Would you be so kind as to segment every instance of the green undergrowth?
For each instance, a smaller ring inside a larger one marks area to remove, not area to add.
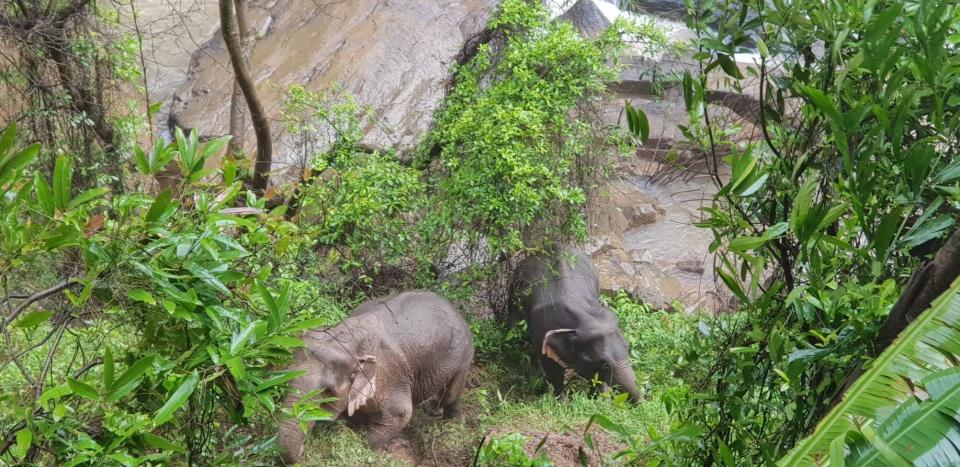
[[[468,388],[461,398],[461,420],[434,420],[418,409],[404,433],[419,461],[439,465],[472,465],[477,448],[485,437],[517,442],[511,433],[523,434],[535,444],[546,434],[572,433],[579,437],[592,416],[600,414],[633,433],[666,432],[671,422],[664,404],[664,397],[686,388],[682,376],[675,369],[684,367],[685,343],[694,338],[700,318],[697,314],[678,314],[652,310],[622,294],[607,300],[621,318],[621,326],[632,348],[631,361],[647,397],[637,405],[616,400],[614,395],[592,393],[589,382],[581,378],[568,379],[569,400],[563,403],[553,396],[541,370],[531,360],[522,325],[508,329],[490,319],[478,319],[470,321],[476,345],[476,359]],[[302,465],[405,465],[390,455],[372,452],[366,445],[363,436],[343,423],[317,427],[308,440]],[[626,441],[609,432],[610,439],[626,448]],[[615,455],[614,451],[602,453],[608,461]],[[521,463],[509,465],[541,465]]]

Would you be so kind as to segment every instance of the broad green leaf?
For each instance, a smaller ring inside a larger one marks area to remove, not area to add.
[[[260,392],[270,388],[292,380],[306,373],[306,371],[298,370],[296,371],[286,371],[276,375],[260,383],[254,390],[254,392]]]
[[[252,322],[240,333],[233,336],[229,350],[231,355],[235,355],[246,346],[248,342],[253,336],[257,329],[265,325],[264,321],[258,320],[253,322]]]
[[[739,252],[745,251],[761,247],[770,239],[766,237],[745,236],[732,239],[729,246],[732,251]]]
[[[794,199],[794,203],[790,213],[789,225],[794,232],[802,240],[806,240],[801,236],[804,234],[803,227],[810,212],[813,202],[813,193],[817,186],[817,181],[812,177],[805,180]]]
[[[638,109],[633,106],[627,101],[625,101],[625,107],[628,119],[629,131],[640,138],[642,144],[646,144],[649,137],[649,123],[646,114],[642,109]]]
[[[830,444],[829,457],[831,467],[845,467],[845,446],[846,432],[836,437]]]
[[[0,189],[5,189],[4,185],[16,179],[19,172],[31,162],[39,153],[40,145],[36,143],[27,147],[17,154],[5,160],[0,159]]]
[[[99,394],[92,386],[72,378],[67,378],[68,384],[73,393],[90,400],[95,401],[99,400]]]
[[[138,288],[128,291],[127,295],[130,299],[146,303],[150,305],[155,305],[157,304],[156,300],[152,294],[147,291],[143,289]]]
[[[171,189],[167,188],[157,196],[146,214],[145,221],[149,223],[158,221],[165,212],[170,203],[172,196]]]
[[[270,314],[269,323],[269,330],[272,331],[278,329],[282,324],[285,318],[285,311],[280,308],[274,299],[268,288],[259,280],[255,280],[255,287],[258,294],[264,302]]]
[[[22,459],[26,456],[32,444],[33,432],[28,428],[24,428],[16,432],[16,458]]]
[[[800,91],[807,96],[810,101],[822,112],[829,118],[832,123],[840,128],[844,128],[842,117],[835,103],[819,89],[810,86],[802,85],[798,85]]]
[[[732,453],[727,445],[722,440],[719,440],[718,453],[723,463],[727,467],[733,467],[736,465],[734,461]]]
[[[689,71],[685,70],[683,74],[682,85],[685,108],[688,112],[691,110],[693,103],[694,89],[693,91],[692,77]]]
[[[771,226],[763,233],[763,237],[769,239],[775,239],[781,236],[789,230],[789,225],[785,222],[780,222]]]
[[[236,179],[237,168],[237,164],[232,159],[228,159],[224,161],[222,169],[223,171],[223,183],[228,186],[232,185]]]
[[[15,326],[21,328],[32,328],[44,323],[50,319],[54,314],[52,311],[40,310],[25,315],[16,322]]]
[[[114,378],[114,361],[111,348],[108,344],[104,349],[103,368],[102,377],[104,390],[108,393],[112,390]]]
[[[41,407],[47,410],[49,401],[58,399],[73,393],[73,392],[68,383],[64,383],[45,390],[41,395],[38,401]]]
[[[80,206],[97,198],[110,191],[110,189],[102,187],[89,190],[82,193],[70,201],[68,207],[71,209]]]
[[[129,367],[114,383],[114,387],[107,396],[108,402],[116,402],[131,392],[141,383],[143,375],[152,366],[155,355],[149,355],[142,358]]]
[[[302,347],[306,344],[300,339],[288,336],[277,335],[270,338],[267,342],[274,345],[288,349]]]
[[[231,292],[213,273],[194,263],[186,263],[185,268],[192,273],[203,282],[224,294],[230,296]]]
[[[198,382],[199,378],[194,370],[181,384],[174,393],[170,396],[166,402],[156,413],[153,419],[154,426],[158,426],[167,422],[177,410],[184,405],[192,394]]]
[[[820,231],[836,222],[847,210],[847,206],[840,204],[831,207],[823,216],[816,227],[815,231]]]
[[[756,42],[757,46],[760,53],[763,58],[768,58],[770,55],[769,49],[763,40],[757,37]]]
[[[232,357],[225,360],[224,359],[224,363],[237,382],[240,382],[246,380],[246,371],[245,366],[241,358],[237,357]]]
[[[740,196],[746,197],[752,195],[761,189],[769,177],[770,174],[766,172],[761,173],[755,170],[752,175],[743,181],[734,192]]]
[[[934,178],[935,183],[942,184],[952,183],[960,178],[960,158],[955,157],[954,160],[941,170],[937,174]],[[956,97],[960,97],[960,96],[953,96]]]
[[[163,101],[160,101],[152,103],[148,109],[148,115],[151,117],[157,115],[160,111],[163,105]]]
[[[589,419],[584,431],[587,432],[592,424],[595,423],[604,429],[611,432],[627,436],[630,436],[630,431],[601,414],[595,414]]]
[[[150,165],[146,155],[140,145],[136,145],[134,149],[134,157],[138,171],[143,175],[151,175]]]
[[[949,214],[944,214],[937,217],[915,225],[910,230],[903,238],[905,245],[909,248],[913,248],[946,234],[951,227],[955,224],[955,218]]]
[[[64,211],[69,204],[70,198],[72,178],[72,163],[67,157],[61,155],[56,160],[54,169],[53,186],[54,203],[57,209]]]
[[[55,205],[51,188],[39,173],[35,177],[34,184],[36,191],[37,200],[44,214],[51,218],[55,216]]]
[[[748,301],[746,296],[741,287],[739,283],[725,272],[718,268],[716,271],[723,281],[734,295],[743,303],[747,303]]]
[[[184,453],[187,451],[183,447],[168,441],[161,437],[147,432],[140,434],[145,444],[152,447],[163,450],[167,450],[180,453]]]
[[[726,74],[733,78],[738,79],[743,79],[744,77],[740,71],[736,63],[731,56],[724,54],[718,54],[717,60],[720,66]]]
[[[17,126],[15,122],[11,122],[0,135],[0,160],[4,159],[15,144],[17,131]]]

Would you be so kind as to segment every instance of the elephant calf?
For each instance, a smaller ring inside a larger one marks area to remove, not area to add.
[[[336,418],[343,415],[368,427],[367,441],[373,449],[378,449],[398,435],[411,418],[414,406],[431,399],[435,400],[442,415],[448,418],[457,416],[456,404],[466,382],[474,354],[472,335],[467,323],[446,299],[429,291],[410,291],[365,302],[358,307],[341,323],[327,330],[312,330],[304,333],[305,348],[299,349],[290,368],[306,372],[291,382],[292,389],[285,402],[290,407],[308,392],[320,390],[317,397],[336,397],[337,401],[323,407]],[[302,455],[305,436],[296,419],[281,423],[278,439],[284,462],[292,464]]]
[[[641,400],[635,375],[629,360],[629,348],[619,328],[619,322],[613,312],[599,301],[599,290],[597,274],[590,258],[582,252],[566,247],[560,247],[551,257],[531,256],[520,263],[514,271],[509,290],[510,315],[517,319],[526,319],[530,341],[548,380],[559,397],[565,397],[563,390],[565,369],[572,369],[580,376],[591,380],[597,374],[605,384],[619,386],[635,402]]]

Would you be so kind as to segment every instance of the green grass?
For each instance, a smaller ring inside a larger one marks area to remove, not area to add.
[[[494,430],[498,433],[518,432],[531,433],[572,433],[580,435],[591,416],[601,414],[639,435],[651,427],[660,432],[667,431],[670,419],[659,398],[664,392],[684,383],[674,372],[686,352],[684,343],[696,331],[697,317],[651,310],[621,295],[610,299],[611,306],[619,315],[624,333],[632,347],[631,360],[648,398],[638,404],[617,403],[608,396],[590,394],[589,383],[581,378],[567,380],[571,394],[568,402],[561,402],[551,395],[541,370],[531,362],[522,329],[505,330],[491,320],[475,320],[470,324],[475,337],[476,361],[467,390],[461,398],[462,420],[438,420],[430,418],[418,410],[404,433],[422,460],[443,465],[471,465],[477,447],[484,436]],[[332,426],[320,427],[309,437],[302,465],[402,465],[390,457],[370,451],[361,435],[339,422]]]

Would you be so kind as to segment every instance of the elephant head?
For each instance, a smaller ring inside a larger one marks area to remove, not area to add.
[[[636,382],[636,377],[629,360],[629,347],[620,331],[615,316],[612,321],[601,317],[613,315],[609,310],[603,309],[591,314],[595,319],[574,329],[567,328],[555,329],[547,332],[544,337],[541,350],[543,354],[565,368],[573,369],[580,376],[590,379],[597,375],[607,385],[617,387],[628,394],[634,403],[642,400]]]
[[[347,416],[351,416],[374,396],[377,390],[377,361],[375,356],[371,355],[358,356],[334,338],[310,339],[308,335],[307,347],[298,354],[291,369],[305,371],[303,375],[292,381],[290,392],[285,401],[286,407],[291,407],[309,393],[312,399],[337,398],[334,402],[325,403],[320,406],[335,420],[345,412]],[[288,464],[294,463],[303,454],[305,433],[301,429],[297,420],[287,420],[281,425],[278,443],[281,448],[283,461]],[[308,422],[307,433],[312,427],[314,422]]]

